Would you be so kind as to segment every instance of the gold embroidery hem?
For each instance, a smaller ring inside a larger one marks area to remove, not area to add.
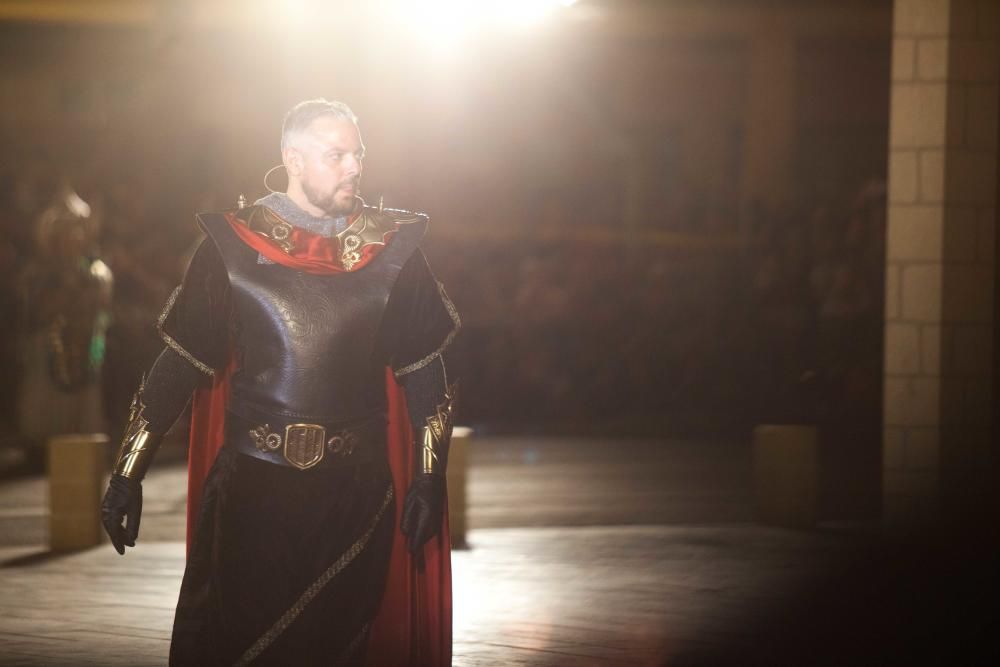
[[[343,663],[356,656],[361,645],[367,640],[370,629],[370,623],[366,623],[351,642],[339,657],[335,664]]]
[[[273,643],[282,632],[289,627],[310,602],[315,598],[330,581],[353,561],[365,548],[394,496],[393,486],[390,482],[382,504],[365,533],[332,564],[306,589],[295,603],[245,652],[235,664],[239,666],[249,664]]]

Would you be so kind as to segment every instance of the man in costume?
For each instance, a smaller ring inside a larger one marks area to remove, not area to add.
[[[451,663],[450,567],[444,478],[456,385],[447,363],[448,349],[459,327],[459,318],[418,247],[428,223],[426,216],[365,205],[358,196],[364,149],[353,112],[344,104],[320,99],[300,103],[286,115],[280,146],[289,181],[287,193],[272,193],[249,206],[197,216],[206,236],[158,323],[165,347],[135,396],[128,426],[102,508],[105,526],[118,553],[136,544],[142,505],[141,482],[159,441],[194,393],[189,461],[188,558],[175,617],[170,664],[352,664],[431,665]]]

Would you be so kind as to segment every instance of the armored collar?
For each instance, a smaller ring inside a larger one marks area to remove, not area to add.
[[[294,244],[291,238],[295,227],[265,206],[254,205],[241,208],[232,213],[233,217],[252,231],[268,239],[289,255],[294,250]]]
[[[396,209],[366,206],[359,198],[359,207],[345,230],[332,237],[323,237],[294,226],[266,206],[258,205],[249,206],[229,211],[228,216],[255,233],[269,240],[287,255],[295,255],[309,246],[329,244],[334,246],[329,254],[338,259],[345,270],[349,271],[365,257],[377,250],[377,246],[384,246],[399,226],[427,220],[427,215]]]
[[[368,206],[361,203],[359,212],[346,229],[336,235],[341,253],[339,258],[347,271],[361,259],[365,248],[372,245],[384,245],[393,232],[397,231],[400,225],[415,223],[428,219],[425,215],[402,210]]]

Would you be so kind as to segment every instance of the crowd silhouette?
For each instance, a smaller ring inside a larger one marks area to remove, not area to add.
[[[766,421],[878,421],[881,369],[885,184],[875,181],[844,201],[752,210],[740,220],[689,231],[710,238],[720,230],[743,229],[741,244],[714,246],[588,238],[566,234],[535,239],[432,235],[428,247],[431,265],[448,290],[463,319],[464,331],[459,343],[463,380],[462,420],[484,428],[673,433],[744,432],[749,425]],[[5,164],[0,195],[0,274],[0,305],[11,323],[17,320],[17,278],[36,252],[33,223],[60,187],[68,183],[92,206],[99,230],[91,250],[110,266],[116,282],[104,377],[105,406],[112,429],[120,424],[138,380],[160,349],[154,323],[199,237],[193,212],[233,205],[194,176],[164,180],[139,164],[99,158],[72,172],[25,149]],[[17,327],[4,327],[0,346],[5,376],[17,376]],[[12,407],[16,382],[7,382],[0,415],[9,433],[17,430]]]

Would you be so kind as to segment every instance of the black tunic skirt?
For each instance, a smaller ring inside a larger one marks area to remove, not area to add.
[[[198,524],[182,582],[174,625],[170,656],[170,665],[306,665],[357,664],[363,660],[368,625],[377,611],[381,599],[392,545],[394,505],[390,470],[384,461],[339,468],[300,470],[256,459],[222,448],[206,482]]]

